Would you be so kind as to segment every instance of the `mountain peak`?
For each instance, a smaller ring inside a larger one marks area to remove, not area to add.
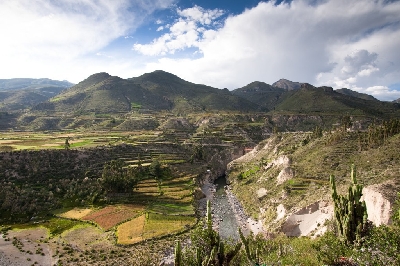
[[[155,71],[141,75],[139,78],[147,80],[160,81],[167,80],[171,81],[172,80],[178,81],[176,80],[183,81],[181,78],[171,73],[167,72],[163,70],[155,70]]]
[[[111,75],[105,72],[101,72],[97,73],[91,75],[86,79],[105,79],[111,77]]]
[[[276,82],[272,84],[272,86],[284,89],[289,91],[291,90],[295,90],[299,89],[302,83],[298,82],[293,82],[289,80],[285,79],[281,79]]]

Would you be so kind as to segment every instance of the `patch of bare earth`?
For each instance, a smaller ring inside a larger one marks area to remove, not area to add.
[[[104,232],[98,228],[91,226],[87,226],[89,227],[76,228],[63,233],[62,237],[64,241],[70,244],[74,250],[81,251],[81,252],[87,250],[94,248],[103,249],[110,248],[113,246],[112,241],[112,233],[108,232]]]
[[[53,254],[51,249],[48,244],[41,241],[48,237],[48,231],[43,228],[34,228],[30,229],[9,231],[7,238],[0,237],[0,265],[14,266],[37,265],[47,266],[53,265],[57,262],[52,257]],[[9,238],[9,242],[5,240]]]

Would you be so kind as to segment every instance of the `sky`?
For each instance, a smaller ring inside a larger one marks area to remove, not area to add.
[[[157,70],[163,70],[176,75],[188,81],[231,90],[242,87],[254,81],[260,81],[271,84],[282,78],[298,82],[305,82],[318,86],[330,86],[336,89],[345,88],[372,95],[381,100],[390,101],[400,98],[400,1],[380,0],[287,0],[273,1],[237,0],[17,0],[0,0],[0,79],[17,78],[47,78],[77,83],[98,72],[104,72],[123,78],[130,78]]]

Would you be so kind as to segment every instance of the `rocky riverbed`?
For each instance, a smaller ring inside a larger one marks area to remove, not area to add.
[[[251,230],[255,234],[261,233],[262,234],[266,234],[263,229],[261,221],[256,221],[247,216],[242,206],[226,183],[225,177],[221,177],[216,180],[214,184],[208,182],[202,185],[202,190],[206,197],[199,202],[199,210],[201,214],[205,215],[206,211],[206,204],[207,200],[210,200],[212,204],[213,224],[214,229],[217,230],[224,239],[228,239],[230,238],[236,240],[239,238],[238,231],[239,227],[245,235],[249,234]]]

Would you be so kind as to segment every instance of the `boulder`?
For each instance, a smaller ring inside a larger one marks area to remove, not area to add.
[[[267,189],[263,188],[261,188],[257,190],[257,195],[258,199],[261,199],[267,195]]]

